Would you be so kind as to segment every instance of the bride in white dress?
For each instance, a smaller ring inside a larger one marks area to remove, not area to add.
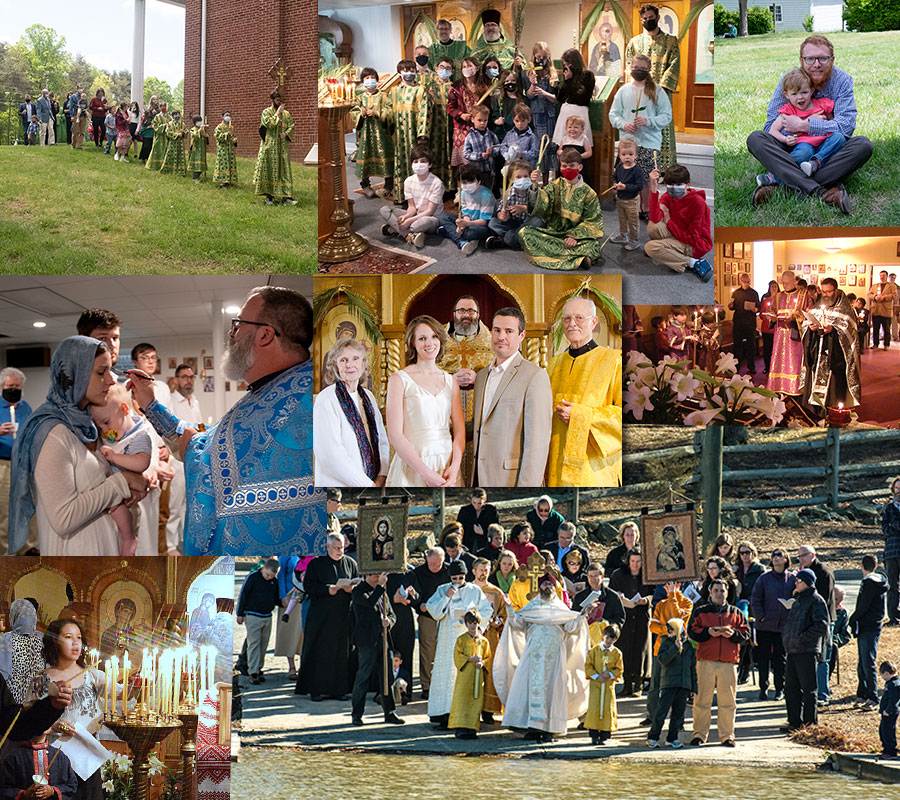
[[[459,388],[452,376],[437,366],[443,355],[447,335],[439,322],[430,316],[418,316],[407,325],[405,337],[407,367],[389,376],[386,406],[386,426],[389,441],[394,450],[386,481],[386,486],[423,486],[440,487],[457,485],[465,444],[465,425]]]

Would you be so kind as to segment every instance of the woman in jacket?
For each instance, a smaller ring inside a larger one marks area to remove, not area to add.
[[[790,570],[791,562],[786,548],[775,548],[772,553],[770,568],[757,579],[752,590],[750,602],[756,630],[756,656],[759,684],[759,700],[767,699],[770,668],[772,672],[775,692],[774,701],[783,700],[785,659],[782,635],[788,610],[782,602],[792,598],[795,586],[794,573]]]

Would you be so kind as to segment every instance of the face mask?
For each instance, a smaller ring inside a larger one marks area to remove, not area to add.
[[[667,185],[667,191],[669,195],[675,198],[680,198],[685,196],[687,191],[686,185],[682,184],[676,185]]]
[[[402,79],[407,82],[412,82],[415,77],[415,73],[411,72],[402,72],[401,75]]]
[[[415,60],[418,65],[423,67],[427,64],[429,60],[429,56],[425,55],[420,55],[415,57]]]
[[[516,90],[516,85],[514,84],[505,84],[504,86],[504,90],[509,93],[514,93]]]
[[[176,112],[175,111],[172,115],[173,120],[177,122],[178,121],[180,120],[180,114]]]
[[[447,68],[438,69],[438,75],[442,80],[446,80],[450,78],[452,73],[451,70],[445,69]]]
[[[514,179],[513,184],[514,188],[518,190],[525,190],[531,187],[532,183],[531,179],[528,176],[523,178]]]
[[[22,393],[21,389],[13,388],[2,389],[2,398],[7,402],[11,404],[17,404],[21,399]]]
[[[462,71],[463,76],[467,78],[474,77],[477,71],[475,67],[464,67]]]
[[[576,179],[580,171],[576,168],[561,168],[560,173],[562,177],[568,181],[572,181]]]
[[[465,183],[460,185],[463,191],[469,194],[473,194],[477,189],[477,183]]]
[[[412,164],[413,171],[418,175],[420,175],[428,173],[430,168],[428,164],[420,162],[416,162]]]
[[[544,66],[546,65],[548,60],[544,57],[536,57],[534,60],[535,65],[538,66]]]
[[[376,78],[367,78],[363,81],[365,88],[369,89],[373,89],[377,87],[378,82]]]
[[[231,121],[231,117],[227,115],[223,117],[223,118],[226,123],[228,123]]]
[[[202,121],[197,121],[196,123],[195,121],[195,126],[199,128],[200,127],[202,126]]]
[[[643,20],[642,23],[644,28],[648,31],[654,31],[658,26],[658,19],[653,19],[651,20]]]
[[[486,70],[487,76],[493,79],[499,77],[499,69],[492,67]]]
[[[638,81],[642,81],[646,80],[649,76],[649,71],[645,69],[636,68],[631,70],[631,74],[632,78]]]

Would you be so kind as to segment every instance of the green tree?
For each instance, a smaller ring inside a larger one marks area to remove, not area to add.
[[[26,76],[33,91],[46,87],[56,92],[63,92],[67,85],[66,77],[71,59],[65,48],[65,38],[57,35],[54,29],[37,24],[29,27],[12,49],[17,52],[24,65]]]
[[[900,7],[895,0],[846,0],[843,12],[843,17],[848,29],[856,31],[875,31],[896,30],[900,29]]]
[[[173,95],[172,90],[169,84],[163,80],[152,76],[145,78],[144,85],[144,101],[143,106],[149,104],[151,96],[156,95],[160,102],[173,103]]]
[[[19,52],[12,47],[0,41],[0,91],[10,91],[16,94],[21,94],[30,89],[30,83],[26,75],[25,65]]]
[[[111,81],[110,85],[107,89],[107,93],[113,97],[120,103],[126,103],[130,102],[131,96],[131,73],[127,70],[118,70],[111,73],[110,77]]]
[[[68,80],[70,85],[66,87],[66,91],[72,91],[79,82],[86,87],[90,87],[93,82],[98,70],[91,64],[80,53],[75,56],[70,65],[68,73]]]
[[[91,85],[87,89],[88,99],[93,98],[99,89],[103,89],[108,101],[112,101],[112,80],[110,76],[101,70],[96,73]]]
[[[189,112],[183,108],[184,102],[184,81],[182,78],[173,90],[172,102],[174,103],[174,107],[182,110],[185,115]]]

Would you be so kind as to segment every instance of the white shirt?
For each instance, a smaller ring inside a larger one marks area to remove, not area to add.
[[[431,213],[436,216],[442,208],[442,201],[444,189],[442,181],[434,173],[430,173],[424,181],[419,179],[417,175],[413,174],[404,181],[404,193],[407,198],[411,198],[418,212],[427,202],[433,202],[438,205]]]
[[[169,389],[168,384],[158,379],[153,379],[153,385],[154,397],[163,406],[170,407],[171,397],[171,393]]]
[[[489,373],[485,384],[482,408],[482,423],[493,400],[494,395],[506,371],[513,361],[520,354],[518,351],[498,365],[493,363],[488,367]]]
[[[177,391],[171,393],[171,404],[169,408],[179,419],[196,424],[203,423],[202,415],[200,410],[199,403],[193,394],[188,397],[186,397]]]

